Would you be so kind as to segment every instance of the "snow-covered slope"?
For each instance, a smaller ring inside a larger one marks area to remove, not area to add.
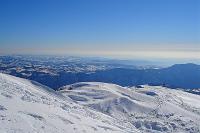
[[[154,133],[159,132],[166,132],[189,133],[200,133],[200,96],[188,93],[178,90],[174,90],[162,87],[143,86],[142,88],[130,88],[122,87],[112,84],[101,83],[95,82],[87,82],[85,83],[78,83],[60,88],[60,92],[65,96],[70,98],[74,101],[85,106],[85,107],[89,107],[126,123],[131,123],[133,127],[135,127],[142,132],[150,132]]]
[[[200,133],[200,96],[188,93],[178,90],[174,90],[166,88],[160,87],[143,86],[143,88],[131,88],[121,87],[113,84],[99,83],[95,82],[91,83],[78,83],[61,88],[60,92],[56,92],[49,88],[35,82],[30,81],[3,74],[0,74],[0,133],[8,132],[9,133],[28,133],[37,132],[42,133],[46,132],[51,133],[91,133],[95,132],[104,133],[110,133],[115,132],[122,133],[153,132],[151,133],[162,132],[193,133]]]
[[[87,133],[100,132],[98,133],[110,132],[108,133],[114,132],[118,133],[125,132],[137,132],[137,129],[129,123],[125,123],[102,113],[92,110],[82,106],[75,103],[69,98],[64,97],[58,93],[57,93],[52,90],[37,83],[7,75],[3,74],[0,74],[0,133],[33,133],[37,132],[42,133]]]

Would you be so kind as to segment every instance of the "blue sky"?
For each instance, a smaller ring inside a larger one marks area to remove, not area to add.
[[[154,58],[158,57],[163,58],[200,58],[200,0],[0,0],[0,54],[67,54],[93,56],[127,57],[132,58]]]

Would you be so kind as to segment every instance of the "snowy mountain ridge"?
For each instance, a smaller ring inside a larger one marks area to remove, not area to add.
[[[66,86],[61,88],[60,92],[67,97],[69,97],[73,100],[85,106],[96,110],[119,120],[131,123],[135,127],[142,132],[153,132],[151,133],[160,132],[178,132],[182,133],[186,132],[191,133],[196,133],[200,132],[200,123],[200,106],[199,102],[200,100],[200,96],[184,92],[183,91],[170,89],[158,86],[145,86],[145,85],[140,88],[131,88],[123,87],[113,84],[102,83],[94,82],[86,82],[84,83],[78,83],[71,85]]]
[[[178,90],[174,90],[158,86],[156,87],[148,86],[144,86],[137,88],[122,87],[118,85],[98,82],[86,82],[78,83],[62,87],[57,92],[36,82],[23,79],[0,73],[0,132],[4,133],[28,133],[37,132],[42,133],[46,132],[51,133],[91,133],[95,132],[100,133],[135,133],[139,132],[144,133],[162,133],[160,132],[170,133],[174,132],[181,133],[196,133],[200,132],[200,105],[198,104],[200,100],[200,96]]]
[[[114,132],[118,133],[125,132],[138,132],[136,128],[132,127],[131,124],[118,121],[111,117],[82,106],[77,104],[73,102],[69,98],[65,98],[59,94],[55,94],[53,90],[50,91],[44,87],[33,84],[30,81],[11,76],[10,75],[0,74],[0,133],[30,133],[37,132],[42,133],[46,132],[51,133],[91,133],[95,132],[99,133],[108,132]]]

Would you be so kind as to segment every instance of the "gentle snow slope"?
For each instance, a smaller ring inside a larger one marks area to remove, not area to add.
[[[150,132],[154,133],[157,132],[161,132],[200,133],[200,96],[188,93],[178,90],[174,90],[157,86],[158,87],[144,86],[141,88],[132,88],[122,87],[112,84],[101,83],[95,82],[86,82],[84,83],[78,83],[60,88],[60,92],[65,96],[70,98],[78,103],[96,110],[124,122],[130,123],[139,130],[143,132]]]
[[[97,132],[101,133],[106,132],[137,132],[137,129],[133,127],[130,123],[124,123],[109,116],[104,114],[87,108],[77,104],[68,98],[62,96],[50,89],[36,83],[26,80],[3,74],[0,74],[0,133],[29,133],[38,132],[45,133],[43,132],[50,133],[90,133]]]

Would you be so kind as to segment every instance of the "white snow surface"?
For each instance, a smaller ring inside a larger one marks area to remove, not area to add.
[[[35,82],[0,73],[0,133],[79,133],[135,133],[139,132],[144,133],[162,133],[160,132],[169,133],[200,133],[200,96],[192,94],[179,90],[175,90],[158,86],[148,86],[144,85],[143,88],[127,87],[122,87],[117,85],[97,82],[88,82],[78,83],[62,87],[58,92]]]
[[[188,93],[180,90],[176,90],[158,86],[149,86],[145,85],[141,88],[129,87],[122,87],[117,85],[104,83],[94,82],[83,82],[61,87],[60,91],[65,97],[70,98],[75,102],[95,110],[109,116],[125,123],[131,123],[132,127],[137,128],[140,132],[149,133],[158,133],[162,132],[167,133],[200,133],[200,96]]]
[[[134,133],[141,132],[137,129],[129,122],[126,123],[115,118],[105,114],[98,111],[93,110],[85,106],[77,104],[72,100],[59,94],[59,92],[56,92],[51,89],[34,82],[23,79],[0,73],[0,133],[95,133]]]

